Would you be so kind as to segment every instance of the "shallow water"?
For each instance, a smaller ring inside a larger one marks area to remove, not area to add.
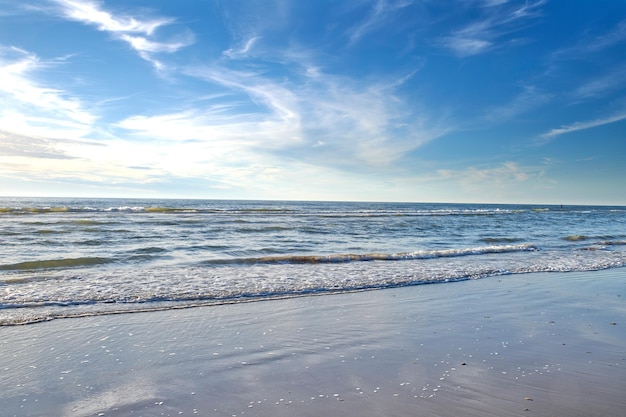
[[[186,306],[359,290],[463,280],[515,273],[550,271],[584,271],[626,266],[626,207],[371,203],[168,200],[6,199],[0,200],[0,325],[11,325],[65,317],[142,310],[177,308]]]
[[[452,284],[417,286],[371,292],[147,313],[60,320],[32,325],[0,328],[0,408],[3,416],[127,416],[131,415],[292,416],[344,415],[349,416],[482,416],[622,416],[626,401],[626,332],[622,331],[626,318],[626,269],[597,272],[517,275]]]

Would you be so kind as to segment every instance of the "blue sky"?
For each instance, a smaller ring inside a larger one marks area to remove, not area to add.
[[[24,196],[144,197],[200,198],[592,204],[626,204],[626,2],[620,0],[583,1],[531,0],[309,0],[103,0],[0,0],[0,194]]]

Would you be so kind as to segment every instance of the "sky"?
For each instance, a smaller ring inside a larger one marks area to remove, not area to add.
[[[265,0],[0,0],[0,196],[31,196],[373,201],[626,205],[626,2],[622,0]]]

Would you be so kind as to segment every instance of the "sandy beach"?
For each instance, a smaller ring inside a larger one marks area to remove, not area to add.
[[[336,295],[328,295],[157,312],[63,319],[31,325],[0,328],[0,407],[3,416],[165,416],[188,415],[221,416],[311,416],[330,415],[367,416],[623,416],[626,403],[626,268],[594,272],[527,274]]]

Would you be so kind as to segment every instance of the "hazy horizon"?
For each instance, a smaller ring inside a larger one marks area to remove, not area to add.
[[[370,200],[336,200],[270,199],[210,198],[194,197],[185,198],[175,197],[104,197],[84,196],[80,197],[72,196],[17,196],[0,196],[0,200],[5,199],[22,199],[53,200],[125,200],[148,201],[174,201],[178,202],[186,200],[200,202],[200,201],[215,202],[223,201],[228,202],[249,202],[272,203],[329,203],[382,204],[405,204],[428,205],[460,205],[511,206],[568,207],[582,206],[615,207],[626,207],[626,205],[616,204],[596,204],[572,203],[568,204],[560,203],[529,202],[523,203],[507,203],[490,201],[468,202],[438,201],[392,201]]]

